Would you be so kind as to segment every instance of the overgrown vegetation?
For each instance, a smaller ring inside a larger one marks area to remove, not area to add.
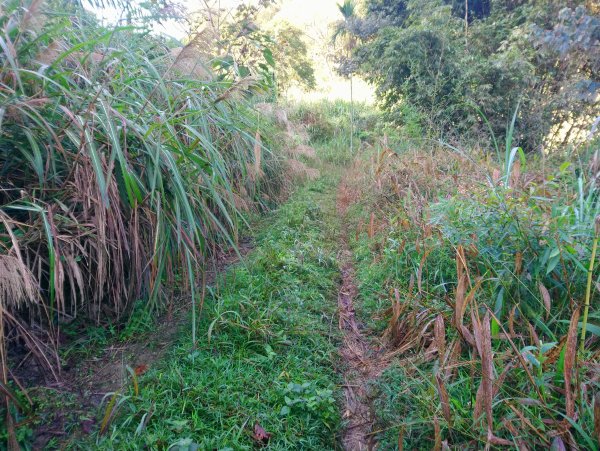
[[[374,83],[382,111],[351,101],[282,103],[274,100],[291,85],[315,86],[307,45],[293,24],[269,22],[276,9],[270,0],[226,10],[210,4],[190,22],[195,33],[185,45],[151,32],[151,18],[127,16],[128,26],[106,27],[80,5],[10,0],[0,7],[0,350],[1,436],[11,449],[39,445],[84,449],[245,449],[266,446],[276,449],[334,449],[340,445],[376,443],[382,449],[514,448],[596,449],[600,447],[598,252],[600,236],[598,108],[599,18],[595,2],[531,1],[369,0],[339,4],[340,19],[332,28],[337,73],[350,77],[362,76]],[[189,328],[175,322],[156,361],[122,357],[123,387],[107,389],[98,409],[89,386],[76,390],[42,387],[40,374],[57,379],[66,360],[101,357],[105,349],[154,333],[160,313],[191,304]],[[248,258],[207,284],[207,263],[236,247],[241,233],[253,236],[255,248]],[[37,441],[44,423],[60,425],[64,437]],[[336,291],[343,313],[336,316]]]
[[[332,194],[325,197],[321,194],[335,186],[336,180],[321,179],[308,185],[272,217],[265,220],[256,242],[256,248],[244,264],[232,268],[213,286],[209,288],[199,329],[203,332],[197,348],[190,348],[190,334],[186,333],[164,362],[140,376],[133,375],[131,384],[121,393],[109,394],[97,422],[101,425],[93,446],[89,440],[82,444],[76,438],[68,445],[75,448],[124,449],[183,447],[197,447],[201,449],[252,449],[254,444],[268,443],[276,449],[334,449],[340,417],[334,396],[338,378],[334,371],[336,336],[335,304],[328,301],[333,296],[338,272],[335,256],[336,222]],[[262,427],[270,437],[261,436]]]
[[[192,15],[192,34],[187,48],[192,64],[199,66],[218,67],[223,73],[234,74],[242,77],[259,76],[269,87],[268,96],[273,100],[293,86],[299,86],[302,90],[315,89],[315,73],[313,63],[309,57],[306,39],[301,30],[288,22],[274,19],[279,7],[278,1],[270,0],[263,0],[256,2],[240,2],[227,6],[216,0],[210,0],[204,2]]]
[[[370,0],[365,2],[364,14],[355,14],[346,27],[361,43],[354,52],[349,64],[376,85],[379,100],[395,121],[410,122],[417,112],[419,123],[433,135],[464,142],[475,139],[490,143],[489,124],[496,135],[502,135],[518,103],[520,107],[517,131],[518,143],[529,151],[552,148],[559,149],[569,143],[585,139],[597,113],[600,79],[598,35],[600,28],[597,6],[594,2],[576,1],[536,1],[472,0],[467,2],[443,0]]]
[[[373,144],[378,136],[386,132],[394,133],[393,129],[386,128],[386,124],[380,122],[380,115],[368,105],[359,103],[352,104],[342,101],[320,101],[322,102],[304,103],[299,102],[289,105],[290,115],[291,120],[300,124],[308,136],[310,144],[315,147],[319,157],[323,162],[339,166],[347,165],[361,152]],[[351,133],[354,141],[354,148],[349,147]]]
[[[261,79],[199,78],[172,56],[168,43],[142,29],[130,27],[105,28],[81,8],[73,6],[59,11],[54,3],[13,1],[2,3],[0,113],[1,123],[0,166],[2,173],[0,200],[0,303],[2,384],[8,394],[5,337],[11,342],[11,351],[25,348],[23,355],[35,357],[47,374],[58,377],[57,347],[63,325],[81,316],[98,324],[127,315],[136,300],[145,300],[145,311],[157,313],[175,302],[175,294],[189,294],[195,302],[204,261],[215,246],[235,244],[244,212],[264,210],[276,195],[280,183],[278,158],[268,149],[270,125],[259,118],[243,98],[251,92],[262,89]]]
[[[372,382],[373,409],[377,419],[373,427],[383,448],[433,449],[490,447],[598,449],[597,377],[598,319],[591,307],[597,295],[598,194],[597,189],[598,141],[596,137],[598,21],[596,6],[577,2],[457,2],[367,1],[362,14],[354,14],[343,26],[360,42],[348,63],[375,83],[388,120],[400,126],[401,146],[383,136],[375,147],[361,156],[347,176],[358,202],[348,211],[356,231],[353,239],[361,303],[357,306],[375,337],[383,343],[388,368]]]
[[[588,274],[596,281],[593,247],[597,236],[596,154],[589,153],[597,143],[575,155],[547,158],[512,159],[503,171],[500,163],[473,153],[463,154],[440,146],[399,155],[380,145],[381,158],[368,177],[358,178],[363,198],[353,209],[356,232],[354,243],[363,305],[361,311],[397,359],[373,385],[380,441],[386,448],[402,442],[409,449],[440,446],[443,442],[457,447],[504,446],[574,446],[579,443],[592,450],[598,446],[594,420],[598,327],[595,312],[583,320],[584,307],[589,301]]]

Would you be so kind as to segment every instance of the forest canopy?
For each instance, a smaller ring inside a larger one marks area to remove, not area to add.
[[[427,129],[453,136],[489,137],[490,132],[501,137],[518,107],[516,127],[521,144],[529,151],[565,144],[582,138],[596,118],[600,96],[600,21],[593,11],[597,6],[582,1],[564,2],[538,0],[529,2],[505,0],[466,1],[417,0],[367,0],[362,16],[357,13],[348,27],[360,41],[353,54],[357,72],[375,85],[380,102],[393,119],[401,123],[416,121]]]

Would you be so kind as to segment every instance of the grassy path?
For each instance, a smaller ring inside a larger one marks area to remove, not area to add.
[[[339,241],[339,218],[336,211],[337,178],[329,176],[306,185],[275,213],[257,226],[256,247],[248,256],[245,262],[230,269],[209,289],[198,331],[199,343],[196,349],[191,348],[191,331],[185,333],[162,361],[131,381],[131,385],[107,399],[97,421],[102,433],[94,433],[82,444],[80,439],[67,444],[70,448],[125,449],[165,449],[173,446],[177,449],[252,449],[258,445],[267,445],[272,449],[339,449],[342,421],[338,398],[343,381],[338,370],[340,337],[335,299],[339,280],[337,256]]]
[[[138,374],[136,368],[122,389],[107,394],[94,420],[84,419],[88,433],[72,433],[64,444],[67,449],[190,449],[253,449],[264,446],[270,449],[367,450],[376,447],[375,421],[371,387],[387,366],[385,350],[366,325],[365,311],[360,300],[353,253],[348,234],[354,219],[348,212],[359,196],[345,180],[353,174],[340,175],[334,166],[319,180],[309,182],[276,211],[254,226],[254,247],[242,262],[230,267],[209,285],[197,332],[198,344],[192,347],[192,331],[185,328],[169,351]]]

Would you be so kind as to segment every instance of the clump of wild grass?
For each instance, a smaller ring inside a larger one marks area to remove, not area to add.
[[[576,447],[578,443],[590,449],[598,448],[595,424],[598,317],[593,313],[584,321],[584,307],[590,303],[590,280],[595,280],[595,219],[598,214],[595,160],[592,147],[577,156],[585,163],[575,170],[573,156],[552,156],[541,161],[511,148],[498,166],[489,157],[434,148],[430,153],[420,150],[385,159],[385,168],[377,169],[384,159],[372,158],[373,175],[362,205],[355,210],[359,227],[355,244],[361,293],[367,302],[365,311],[380,319],[376,323],[397,360],[374,386],[382,444],[402,444],[410,448],[454,446]],[[587,335],[581,338],[585,322]],[[582,338],[585,346],[578,351]]]
[[[19,335],[45,365],[50,361],[49,348],[30,346],[35,334],[24,334],[28,320],[48,331],[55,341],[62,323],[83,316],[99,324],[128,314],[135,300],[145,299],[147,311],[157,312],[173,302],[178,292],[195,297],[205,259],[216,246],[234,244],[245,212],[266,207],[266,195],[278,189],[277,161],[269,149],[265,123],[259,121],[245,97],[260,85],[254,78],[235,80],[217,76],[198,79],[194,71],[182,70],[164,40],[134,27],[105,28],[79,6],[71,6],[62,13],[51,9],[52,3],[24,1],[4,2],[0,9],[0,167],[0,311]]]

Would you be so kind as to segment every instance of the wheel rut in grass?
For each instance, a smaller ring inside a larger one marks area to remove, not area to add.
[[[344,450],[368,450],[375,449],[377,444],[373,432],[375,420],[368,390],[369,383],[377,378],[387,365],[385,357],[381,357],[381,348],[372,344],[368,338],[362,332],[360,324],[356,316],[354,304],[358,291],[355,280],[355,273],[352,253],[349,247],[347,234],[346,213],[348,206],[354,201],[356,194],[343,180],[338,187],[336,203],[341,225],[339,262],[341,270],[342,281],[338,295],[339,327],[342,332],[342,343],[340,352],[344,365],[344,393],[343,416],[347,423],[342,433],[342,445]]]

